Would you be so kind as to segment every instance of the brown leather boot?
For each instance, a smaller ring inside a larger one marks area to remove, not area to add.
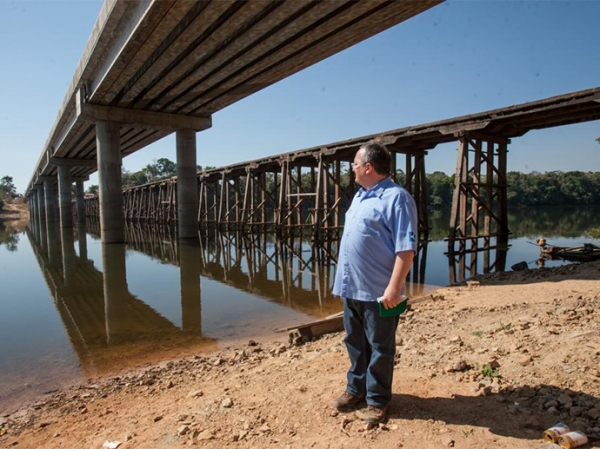
[[[368,405],[367,407],[356,412],[357,417],[361,419],[365,422],[371,424],[377,424],[383,421],[387,414],[387,406],[379,407]]]
[[[354,396],[347,392],[344,392],[343,394],[334,400],[333,405],[337,410],[352,408],[359,404],[363,399],[363,397],[358,397]]]

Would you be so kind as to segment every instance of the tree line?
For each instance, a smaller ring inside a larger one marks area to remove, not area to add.
[[[122,169],[122,186],[124,189],[142,185],[170,178],[176,175],[177,170],[176,163],[166,158],[159,158],[136,172],[132,172],[124,169]],[[98,195],[98,185],[90,185],[86,191],[88,194]],[[197,165],[197,172],[200,172],[206,169],[216,168],[211,166],[204,167],[200,165]]]
[[[518,207],[572,205],[600,205],[600,172],[567,171],[569,172],[555,171],[543,173],[533,172],[527,174],[515,171],[507,172],[507,201],[509,206]],[[138,186],[168,178],[176,175],[176,163],[166,158],[161,158],[148,165],[136,172],[122,171],[123,188]],[[454,188],[454,175],[448,175],[441,171],[437,171],[426,175],[426,185],[428,204],[434,209],[448,208],[451,204]],[[16,191],[12,177],[5,176],[0,179],[0,206],[20,195]],[[310,191],[310,174],[306,173],[302,177],[302,186],[305,191]],[[400,170],[396,172],[396,179],[400,184],[404,184],[405,176],[404,171]],[[98,185],[92,185],[87,189],[87,193],[98,194]],[[349,170],[342,175],[342,183],[347,185],[350,175]],[[197,166],[198,171],[215,168]]]
[[[515,171],[507,172],[507,201],[510,206],[542,206],[565,205],[600,205],[600,172],[568,171],[570,172],[555,171],[543,173],[533,172],[527,174]],[[161,158],[134,173],[123,170],[123,187],[127,188],[169,178],[176,175],[176,164],[166,158]],[[428,203],[433,209],[449,207],[452,203],[455,179],[454,174],[448,175],[440,171],[436,171],[426,175],[426,187],[428,199]],[[311,178],[310,173],[303,173],[302,178],[302,190],[308,192],[311,188]],[[405,173],[399,169],[396,174],[397,182],[401,184],[405,183]],[[347,185],[350,178],[349,168],[342,176],[341,183]],[[273,183],[272,174],[266,182]],[[203,167],[197,166],[198,171],[202,171]],[[480,180],[485,184],[485,176]],[[205,167],[204,169],[210,169],[216,167]],[[494,183],[499,182],[494,178]]]
[[[516,207],[572,205],[600,205],[600,172],[567,171],[569,172],[555,171],[543,173],[533,172],[527,174],[515,171],[507,172],[506,182],[507,186],[507,202],[509,206]],[[426,176],[428,203],[434,208],[449,206],[452,202],[452,197],[454,190],[454,175],[447,175],[442,172],[435,172]],[[480,181],[484,184],[486,180],[484,176]],[[493,184],[499,181],[494,179]]]
[[[527,174],[515,171],[507,172],[507,202],[509,206],[516,207],[572,205],[600,205],[600,172],[567,171],[569,172],[555,171],[543,173],[533,172]],[[445,208],[452,204],[452,198],[454,190],[455,176],[446,174],[442,172],[436,172],[426,175],[426,186],[429,205],[433,208]],[[396,177],[403,180],[403,173]],[[485,183],[486,179],[482,176],[481,183]],[[497,184],[498,180],[494,178],[493,183]]]
[[[509,206],[543,206],[566,205],[600,205],[600,172],[568,171],[570,172],[555,171],[543,173],[533,172],[527,174],[515,171],[507,172],[507,201]],[[166,158],[161,158],[148,165],[136,172],[130,172],[126,170],[122,171],[123,188],[138,186],[168,178],[176,175],[176,164]],[[428,204],[434,209],[448,207],[452,202],[455,178],[454,174],[448,175],[440,171],[436,171],[426,175],[426,185]],[[302,176],[302,186],[305,191],[310,190],[310,175],[307,173]],[[405,174],[401,169],[396,172],[396,179],[400,184],[404,184]],[[342,183],[347,185],[349,178],[349,170],[342,177]],[[97,186],[93,185],[88,188],[88,193],[97,194]],[[203,166],[197,166],[198,171],[203,171]],[[205,167],[205,169],[211,169],[216,167]]]

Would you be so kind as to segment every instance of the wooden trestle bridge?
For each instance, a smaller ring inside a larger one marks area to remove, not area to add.
[[[425,240],[429,229],[425,173],[425,156],[439,144],[456,141],[458,145],[455,185],[448,239],[450,252],[464,253],[476,248],[490,249],[505,244],[508,238],[506,190],[507,156],[510,139],[524,135],[528,131],[600,119],[600,87],[537,101],[431,123],[403,128],[204,171],[197,174],[199,194],[198,227],[222,230],[240,230],[256,232],[270,229],[285,237],[310,232],[315,242],[338,238],[343,222],[343,215],[355,191],[356,186],[350,165],[355,153],[362,144],[374,140],[384,143],[393,154],[393,176],[401,169],[405,172],[405,186],[414,196],[418,206],[420,238]],[[123,190],[125,219],[160,222],[177,220],[177,177]],[[98,216],[98,198],[87,198],[86,215]]]

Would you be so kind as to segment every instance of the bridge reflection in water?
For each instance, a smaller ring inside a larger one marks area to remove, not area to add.
[[[30,241],[64,327],[86,377],[106,374],[145,363],[195,352],[206,352],[217,348],[217,340],[203,334],[201,280],[214,281],[298,313],[287,316],[288,323],[277,322],[272,308],[255,312],[266,314],[271,329],[308,320],[328,316],[341,310],[341,302],[331,294],[339,243],[331,240],[315,247],[301,237],[282,239],[268,233],[252,234],[236,231],[222,233],[212,230],[202,230],[199,246],[178,245],[174,228],[167,226],[150,226],[139,223],[128,223],[126,229],[127,244],[102,244],[102,271],[88,257],[86,232],[99,240],[99,225],[97,221],[80,223],[75,237],[70,230],[61,230],[53,223],[33,224],[28,233]],[[181,326],[177,325],[159,313],[146,302],[130,292],[127,281],[126,254],[132,251],[142,253],[167,264],[179,267],[181,308]],[[419,249],[407,286],[407,292],[411,297],[424,294],[428,241],[419,243]],[[448,257],[451,281],[460,281],[476,273],[480,251]],[[497,249],[493,252],[483,251],[483,271],[503,270],[507,252]],[[219,298],[220,307],[235,307],[226,294]],[[213,317],[206,316],[203,322],[211,327]],[[215,300],[207,295],[206,301]],[[246,335],[252,336],[251,328]]]
[[[78,231],[79,254],[75,251],[74,236],[70,229],[61,233],[53,223],[41,228],[34,224],[27,232],[36,258],[70,342],[78,358],[84,376],[91,377],[110,373],[167,357],[184,347],[199,348],[206,350],[215,349],[217,345],[213,339],[202,335],[201,320],[199,266],[198,262],[199,248],[187,248],[180,252],[182,296],[181,306],[182,316],[182,326],[178,327],[128,290],[125,261],[126,255],[126,245],[102,245],[102,271],[96,268],[93,262],[87,258],[87,242],[81,225]]]
[[[279,303],[303,313],[319,317],[338,311],[340,307],[339,301],[331,295],[340,240],[332,239],[315,244],[309,234],[284,238],[268,232],[252,233],[240,230],[220,231],[213,229],[201,229],[200,233],[200,272],[202,276],[253,294],[270,301]],[[459,283],[479,274],[505,270],[508,245],[498,243],[494,245],[488,240],[479,245],[477,240],[472,242],[468,250],[461,252],[444,253],[448,262],[448,278],[442,285]],[[127,222],[126,227],[127,246],[168,263],[178,265],[179,251],[187,246],[178,246],[176,242],[176,228],[168,225],[146,224],[142,222]],[[421,240],[407,282],[407,295],[412,296],[422,295],[427,289],[427,256],[429,240]],[[97,220],[88,221],[91,234],[99,237],[99,224]]]

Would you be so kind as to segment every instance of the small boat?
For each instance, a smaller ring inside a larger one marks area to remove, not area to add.
[[[540,246],[541,256],[548,259],[553,259],[558,258],[570,261],[591,261],[600,259],[600,247],[590,243],[586,243],[580,246],[572,247],[565,247],[546,244],[544,240],[544,244]]]

